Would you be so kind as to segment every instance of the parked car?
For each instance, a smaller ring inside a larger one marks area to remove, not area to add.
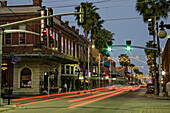
[[[152,93],[154,93],[155,86],[153,85],[155,84],[147,84],[146,88],[146,92],[147,94]]]

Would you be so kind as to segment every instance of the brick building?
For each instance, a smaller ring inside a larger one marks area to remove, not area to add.
[[[3,39],[3,44],[2,79],[2,85],[4,89],[8,89],[9,85],[11,88],[11,93],[15,95],[37,95],[41,94],[42,90],[46,89],[48,85],[48,76],[45,75],[50,73],[49,79],[50,77],[50,87],[55,88],[59,88],[66,82],[70,88],[75,89],[76,81],[77,77],[75,71],[79,66],[78,62],[83,59],[83,53],[84,37],[81,35],[79,35],[79,30],[74,27],[70,27],[68,21],[64,22],[61,19],[61,17],[53,17],[53,26],[48,28],[43,25],[42,21],[34,21],[29,23],[17,25],[3,29],[8,30],[19,29],[26,30],[34,32],[41,34],[45,29],[47,32],[47,38],[44,45],[42,45],[42,37],[32,34],[22,32],[18,33],[12,33],[4,34]],[[8,6],[6,1],[3,1],[0,8],[0,25],[13,22],[42,16],[41,12],[43,8],[40,0],[33,0],[33,5],[12,6]],[[50,41],[52,37],[52,43]]]
[[[163,91],[166,91],[166,83],[169,82],[170,82],[170,39],[169,37],[166,43],[165,47],[162,53],[162,68],[164,72],[165,70],[165,75],[163,77],[163,82],[164,80],[163,85]]]

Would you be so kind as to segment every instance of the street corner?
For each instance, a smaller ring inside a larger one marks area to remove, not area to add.
[[[7,111],[11,109],[15,109],[16,107],[16,105],[3,105],[1,106],[0,107],[0,112],[2,112]]]

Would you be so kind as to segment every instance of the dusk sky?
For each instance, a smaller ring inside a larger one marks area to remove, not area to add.
[[[132,41],[132,45],[137,46],[142,46],[144,47],[146,43],[150,40],[153,40],[153,37],[149,35],[148,31],[148,27],[147,23],[144,23],[142,17],[137,12],[135,8],[135,4],[137,0],[43,0],[43,5],[49,7],[53,8],[54,12],[54,14],[64,13],[73,12],[75,11],[74,7],[79,5],[82,2],[93,2],[96,7],[100,8],[98,12],[105,21],[103,25],[104,28],[115,34],[113,38],[115,39],[114,44],[117,45],[125,45],[127,39]],[[126,54],[132,58],[131,62],[137,66],[138,66],[140,70],[144,73],[144,75],[148,74],[148,70],[146,62],[146,56],[143,49],[132,49],[132,51],[127,53],[125,49],[126,48],[113,48],[113,50],[111,54],[111,58],[112,58],[116,61],[116,65],[120,67],[117,57],[121,54]],[[8,1],[8,5],[27,5],[32,4],[32,0],[6,0]],[[79,28],[75,20],[75,16],[72,15],[70,16],[61,17],[63,21],[69,20],[70,21],[69,25],[72,26],[76,26],[76,28]],[[167,37],[164,39],[160,39],[161,45],[161,49],[166,44],[167,38]],[[170,17],[166,18],[168,19],[160,19],[159,24],[161,20],[163,20],[165,24],[170,24]],[[166,29],[167,33],[167,36],[170,35],[170,30]],[[83,34],[83,31],[80,27],[80,33]]]

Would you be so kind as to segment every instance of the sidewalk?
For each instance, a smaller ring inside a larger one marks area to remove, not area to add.
[[[162,96],[157,95],[153,94],[146,94],[145,92],[145,97],[150,98],[160,99],[165,100],[170,100],[170,97],[165,96],[165,94]]]
[[[15,105],[2,105],[4,106],[0,106],[0,112],[4,112],[9,110],[12,109],[13,109],[17,106]]]

